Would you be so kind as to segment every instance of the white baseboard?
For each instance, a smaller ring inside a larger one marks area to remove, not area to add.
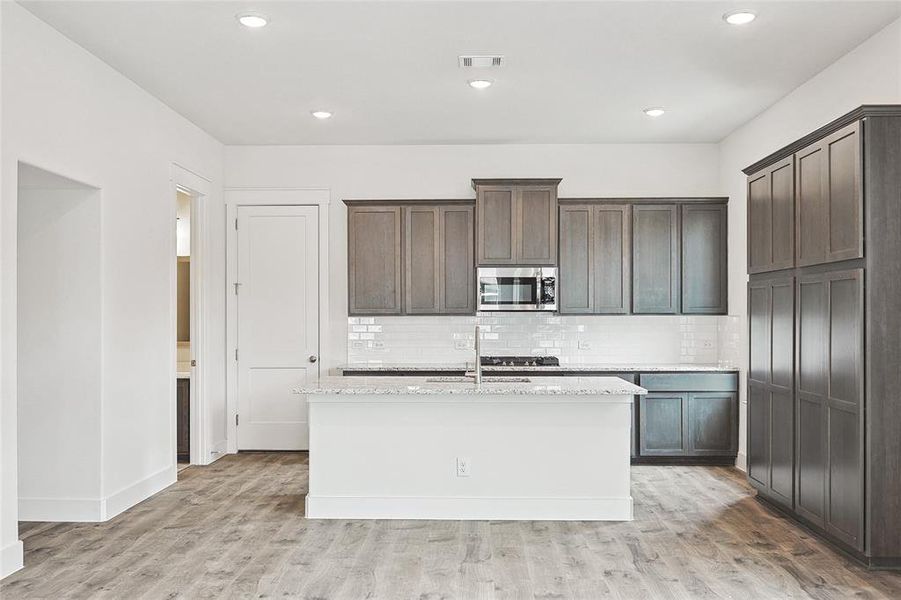
[[[20,539],[0,549],[0,580],[19,570],[23,567],[23,545]]]
[[[18,502],[18,521],[64,522],[96,522],[105,520],[104,513],[103,500],[98,498],[37,498],[19,497]]]
[[[306,499],[306,517],[318,519],[424,519],[447,520],[574,520],[629,521],[633,518],[632,497],[569,497],[557,498],[535,497],[490,498],[472,497],[370,497],[320,496],[307,494]]]
[[[735,466],[740,470],[747,473],[747,458],[746,454],[739,452],[737,455]]]
[[[228,454],[227,447],[227,440],[223,440],[215,444],[214,444],[207,458],[206,462],[201,464],[207,465],[211,464],[224,456]]]
[[[173,464],[144,479],[123,488],[107,497],[104,502],[104,513],[103,520],[108,520],[173,484],[177,482],[177,469]]]

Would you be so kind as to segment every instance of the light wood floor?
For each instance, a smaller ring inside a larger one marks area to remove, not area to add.
[[[22,524],[27,568],[2,581],[1,598],[270,598],[360,599],[605,598],[737,598],[743,600],[807,598],[843,600],[849,598],[901,598],[901,573],[866,572],[757,503],[739,471],[723,468],[642,466],[633,469],[634,522],[624,523],[564,522],[352,521],[307,521],[302,516],[307,481],[306,454],[251,454],[225,457],[209,467],[192,467],[179,474],[180,482],[105,524]]]

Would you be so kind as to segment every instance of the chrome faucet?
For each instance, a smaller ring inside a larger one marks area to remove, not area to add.
[[[475,328],[474,351],[475,349],[474,381],[476,385],[480,385],[482,381],[482,371],[480,345],[480,326],[476,324]]]

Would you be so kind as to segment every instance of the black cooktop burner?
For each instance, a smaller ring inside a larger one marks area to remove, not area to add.
[[[559,366],[559,358],[551,356],[481,356],[481,364],[484,366]]]

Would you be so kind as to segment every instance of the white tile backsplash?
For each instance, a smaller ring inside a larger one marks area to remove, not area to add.
[[[508,313],[473,316],[348,317],[348,364],[384,363],[458,363],[472,360],[474,327],[478,322],[482,327],[482,355],[556,355],[563,364],[622,363],[664,364],[669,363],[717,363],[727,366],[738,365],[741,358],[741,335],[738,317],[720,316],[550,316],[533,313],[527,314]]]

